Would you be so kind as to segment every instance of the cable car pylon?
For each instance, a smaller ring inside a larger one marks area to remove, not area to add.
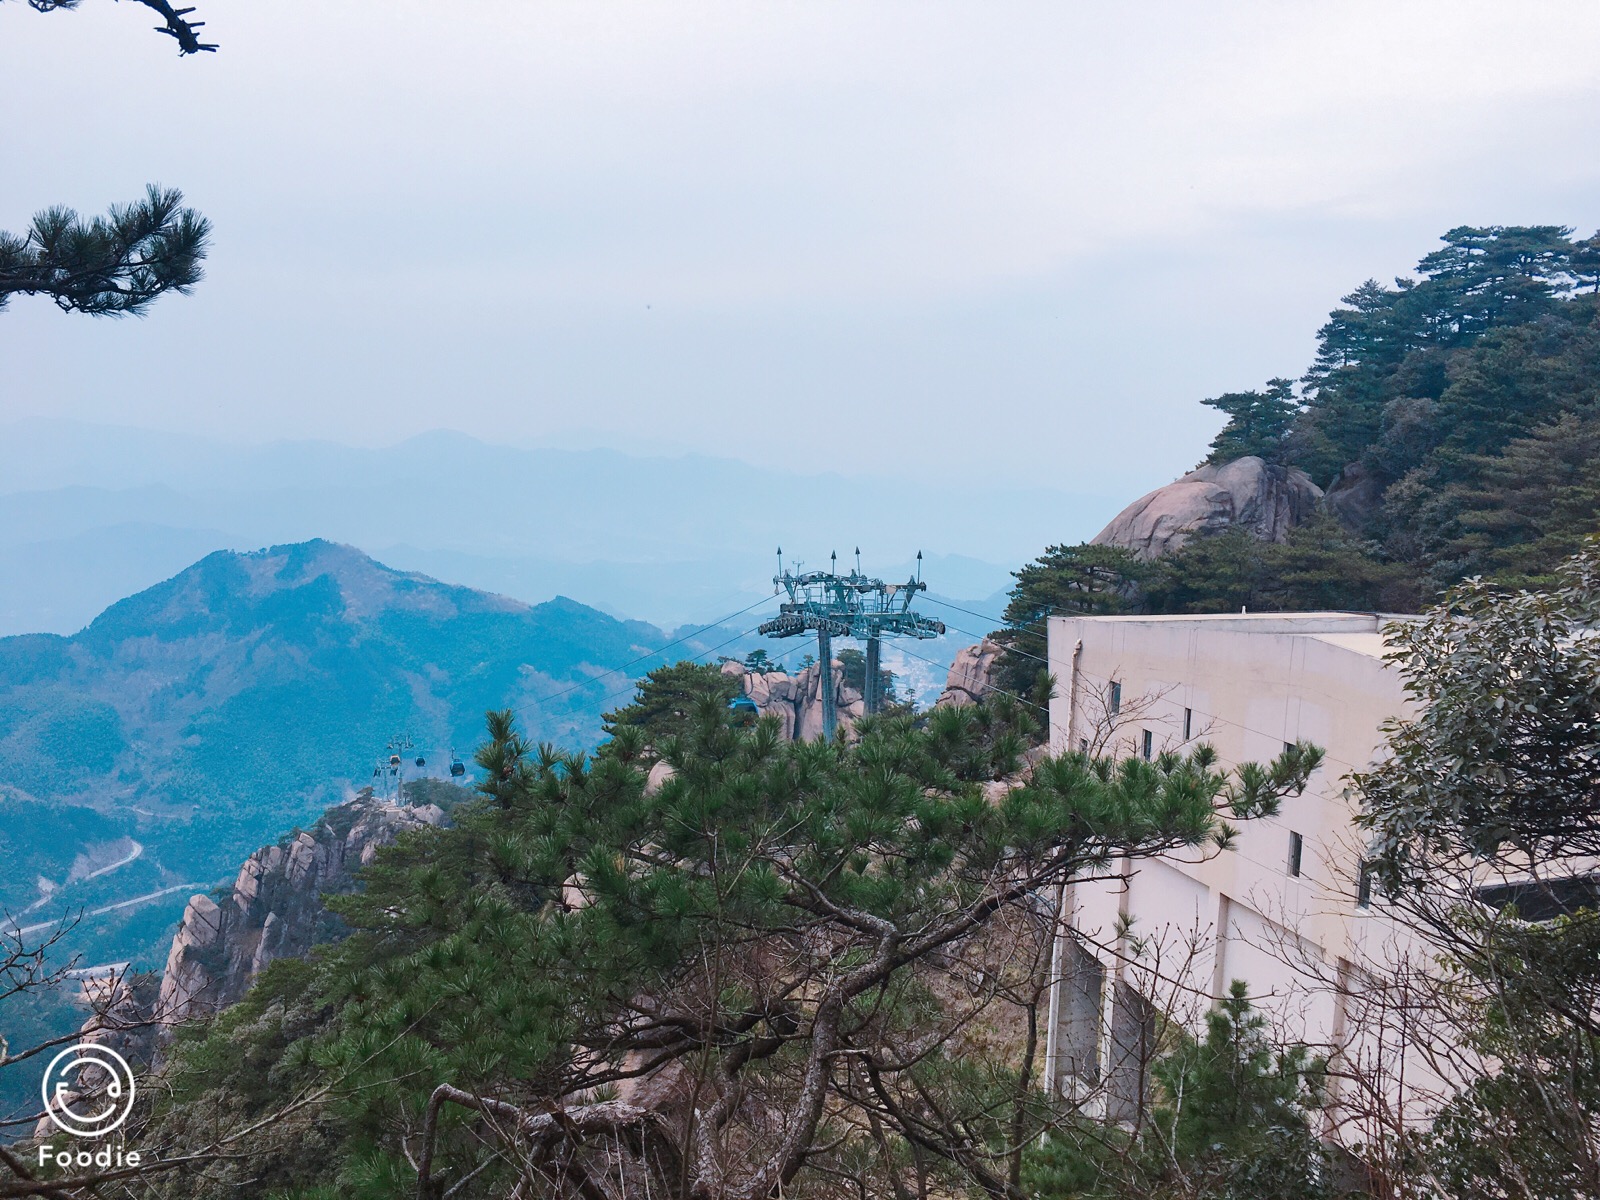
[[[813,632],[817,635],[824,740],[833,740],[837,729],[837,706],[832,677],[832,638],[847,637],[866,642],[866,677],[863,684],[864,709],[868,715],[882,710],[882,691],[880,675],[881,639],[887,637],[937,638],[945,633],[944,623],[913,611],[910,606],[917,593],[927,589],[921,578],[922,552],[918,550],[916,574],[905,583],[888,583],[861,573],[859,546],[856,550],[857,566],[847,575],[837,574],[837,551],[830,555],[830,571],[796,572],[784,568],[781,547],[777,548],[778,572],[773,579],[775,591],[786,591],[788,599],[780,605],[779,615],[757,627],[760,634],[781,639]]]

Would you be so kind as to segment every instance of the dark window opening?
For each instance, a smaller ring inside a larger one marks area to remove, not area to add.
[[[1475,890],[1476,899],[1486,905],[1501,911],[1513,906],[1519,919],[1531,922],[1545,922],[1564,916],[1570,916],[1583,909],[1600,909],[1600,874],[1554,879],[1520,881],[1482,886]]]
[[[1183,722],[1183,740],[1187,742],[1192,736],[1192,709],[1185,708]]]
[[[1290,877],[1297,877],[1301,875],[1303,848],[1303,837],[1299,832],[1290,832],[1287,872]]]
[[[1142,755],[1145,760],[1151,760],[1153,757],[1153,732],[1145,729],[1142,733]]]
[[[1114,681],[1110,683],[1109,706],[1109,715],[1114,716],[1119,715],[1122,695],[1122,686],[1120,682]]]
[[[1356,904],[1360,908],[1369,908],[1371,904],[1372,890],[1372,871],[1370,865],[1364,862],[1360,865],[1358,878]]]

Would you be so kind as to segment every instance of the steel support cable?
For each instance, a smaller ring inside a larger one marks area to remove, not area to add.
[[[703,650],[680,661],[692,662],[706,655],[711,654],[759,631],[759,625],[741,632],[715,646]],[[631,679],[627,686],[601,698],[600,703],[604,704],[616,698],[636,691],[638,681]],[[802,642],[791,648],[786,654],[802,648],[807,644]]]
[[[719,626],[764,604],[770,603],[773,597],[763,597],[754,603],[665,644],[616,667],[604,668],[601,675],[609,673],[618,674],[637,664],[658,656],[671,648]],[[602,676],[598,675],[581,681],[559,691],[538,697],[539,703],[546,703],[599,681]],[[745,632],[737,637],[748,636]]]

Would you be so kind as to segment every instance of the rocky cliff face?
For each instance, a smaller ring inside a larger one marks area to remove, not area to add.
[[[980,643],[965,648],[958,653],[949,671],[946,684],[936,703],[941,706],[962,706],[978,703],[994,688],[997,662],[1004,648],[992,639],[985,638]]]
[[[167,1024],[229,1005],[241,998],[256,975],[274,959],[304,955],[316,944],[337,938],[343,926],[322,901],[324,894],[355,891],[354,873],[405,830],[441,824],[445,814],[437,806],[394,807],[366,793],[328,810],[311,830],[297,833],[291,840],[259,850],[244,863],[229,895],[219,903],[206,895],[192,896],[170,950],[155,1010]]]
[[[1123,546],[1144,559],[1155,559],[1179,548],[1191,537],[1216,535],[1230,528],[1243,528],[1265,541],[1284,542],[1290,529],[1312,517],[1322,497],[1322,491],[1299,469],[1269,464],[1257,457],[1245,457],[1225,464],[1204,466],[1130,504],[1092,540],[1093,544]]]
[[[314,945],[338,938],[345,928],[323,903],[323,895],[356,890],[354,873],[405,830],[443,824],[446,814],[437,806],[397,807],[378,800],[368,791],[327,811],[314,827],[282,843],[259,850],[244,863],[230,893],[220,904],[207,895],[192,896],[172,942],[163,976],[114,974],[99,982],[95,1012],[80,1030],[82,1041],[107,1045],[135,1063],[158,1065],[175,1024],[237,1002],[266,965],[279,958],[306,955]],[[41,1118],[33,1135],[48,1138],[54,1129],[48,1118]]]
[[[776,715],[780,721],[784,738],[810,740],[822,735],[821,671],[817,663],[793,675],[782,672],[752,672],[733,659],[722,665],[722,673],[739,679],[744,694],[754,702],[762,715]],[[996,663],[1004,648],[988,638],[959,652],[948,674],[946,685],[936,704],[943,705],[974,704],[993,688]],[[842,666],[832,663],[838,720],[846,733],[865,712],[862,693],[844,683]]]
[[[783,736],[790,739],[811,740],[822,735],[821,664],[814,664],[793,675],[782,672],[751,672],[738,662],[731,660],[723,664],[722,672],[740,679],[745,695],[753,701],[762,715],[777,715],[782,725]],[[864,712],[864,699],[859,691],[844,684],[842,667],[835,661],[831,664],[837,715],[841,729],[848,729]]]

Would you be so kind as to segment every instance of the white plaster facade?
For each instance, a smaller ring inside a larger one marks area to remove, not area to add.
[[[1113,866],[1106,878],[1073,883],[1061,898],[1073,935],[1057,942],[1058,979],[1048,1028],[1047,1071],[1059,1089],[1082,1094],[1104,1080],[1112,1109],[1137,1103],[1143,1078],[1134,1063],[1162,1010],[1192,1024],[1238,978],[1283,1035],[1332,1051],[1358,1052],[1354,1042],[1383,1034],[1351,1030],[1347,993],[1406,942],[1387,920],[1359,902],[1362,836],[1353,827],[1345,777],[1368,766],[1384,745],[1383,723],[1409,709],[1397,669],[1384,661],[1383,616],[1355,612],[1206,616],[1053,617],[1049,623],[1049,668],[1059,682],[1050,710],[1052,752],[1087,747],[1118,756],[1186,752],[1202,741],[1214,746],[1225,767],[1274,759],[1289,742],[1306,741],[1323,748],[1326,757],[1303,795],[1286,800],[1278,816],[1243,823],[1235,849]],[[1390,1054],[1374,1042],[1367,1053]]]

